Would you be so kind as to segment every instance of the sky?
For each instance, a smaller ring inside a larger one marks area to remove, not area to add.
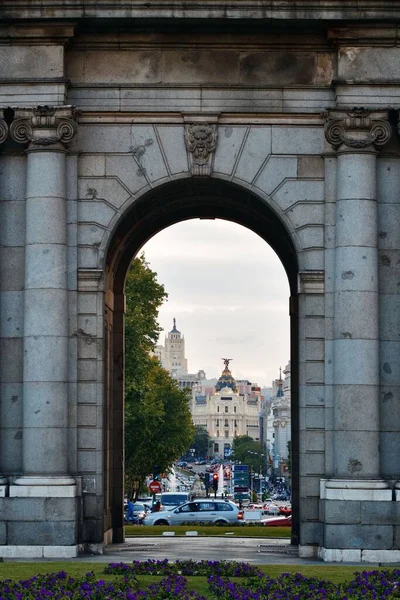
[[[223,368],[222,357],[233,358],[230,367],[235,379],[247,379],[262,386],[270,387],[272,380],[279,376],[279,366],[285,367],[289,360],[290,343],[289,314],[289,286],[286,274],[277,255],[259,236],[242,226],[228,221],[194,219],[179,223],[163,230],[146,243],[142,249],[152,270],[157,273],[158,281],[164,285],[168,294],[168,301],[160,308],[159,323],[163,330],[159,343],[163,344],[165,335],[172,329],[174,316],[177,323],[177,329],[184,335],[186,355],[190,374],[203,368],[208,378],[219,377]]]

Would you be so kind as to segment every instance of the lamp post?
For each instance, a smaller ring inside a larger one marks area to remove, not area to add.
[[[259,463],[258,470],[258,479],[259,483],[258,490],[259,493],[262,493],[261,484],[261,479],[263,474],[262,463],[262,457],[266,456],[265,455],[264,453],[255,452],[251,451],[247,451],[247,453],[256,456],[260,457],[259,458],[258,465]],[[253,491],[252,478],[251,479],[251,492]]]

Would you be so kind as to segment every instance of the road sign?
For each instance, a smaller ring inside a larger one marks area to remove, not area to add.
[[[161,483],[158,481],[155,480],[151,481],[148,487],[149,487],[150,492],[154,494],[159,493],[162,491]]]

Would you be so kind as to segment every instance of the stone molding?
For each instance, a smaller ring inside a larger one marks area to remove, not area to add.
[[[217,125],[206,122],[185,123],[184,135],[185,145],[188,153],[189,167],[190,171],[193,176],[210,176],[212,171],[214,155],[217,143]]]
[[[35,546],[13,545],[0,546],[0,557],[5,558],[75,558],[79,556],[79,545],[65,546],[45,546],[39,545]]]
[[[321,500],[337,500],[360,501],[392,501],[392,491],[389,487],[387,482],[383,480],[356,480],[334,479],[320,479],[320,496]]]
[[[8,136],[8,126],[6,122],[3,118],[4,114],[3,110],[0,110],[0,144],[5,142]]]
[[[77,130],[76,119],[76,111],[70,106],[57,107],[45,105],[32,108],[17,108],[15,111],[15,118],[11,124],[10,129],[11,138],[18,143],[29,143],[29,150],[42,149],[51,149],[55,147],[66,147],[71,142],[75,135]]]
[[[299,276],[299,293],[306,294],[324,294],[324,285],[325,271],[300,271]]]
[[[78,281],[78,292],[96,292],[100,290],[99,286],[102,281],[103,273],[103,269],[89,268],[79,268],[77,273]]]
[[[325,120],[326,119],[324,128],[326,140],[336,150],[344,150],[348,151],[363,150],[373,147],[378,148],[384,145],[390,140],[392,133],[392,129],[388,119],[388,113],[385,111],[370,111],[363,108],[355,108],[350,111],[331,110],[324,113]]]

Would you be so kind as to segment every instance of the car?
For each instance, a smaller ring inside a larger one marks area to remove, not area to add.
[[[169,510],[173,509],[190,500],[191,497],[189,492],[183,491],[178,491],[174,492],[164,492],[160,495],[159,499],[161,504],[162,510]]]
[[[279,516],[266,518],[261,520],[261,524],[268,527],[291,527],[292,525],[292,517],[291,515],[289,516]]]
[[[146,514],[151,510],[146,504],[140,503],[134,503],[131,516],[128,521],[127,512],[128,514],[128,504],[126,507],[125,515],[124,519],[127,524],[140,524],[144,518]]]
[[[196,499],[197,500],[187,502],[174,509],[146,515],[143,521],[143,525],[181,525],[187,523],[194,524],[209,523],[219,525],[238,524],[243,521],[243,513],[233,502],[226,500]]]

